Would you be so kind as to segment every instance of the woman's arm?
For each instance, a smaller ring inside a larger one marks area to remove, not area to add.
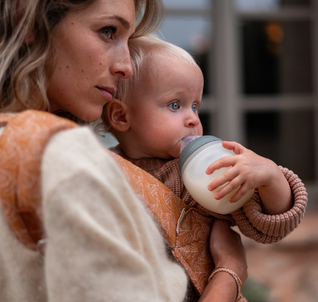
[[[214,263],[216,268],[225,267],[235,273],[239,278],[243,285],[248,275],[245,249],[241,241],[240,235],[230,228],[230,222],[225,220],[216,219],[213,224],[210,239],[210,249]],[[199,302],[234,302],[238,294],[237,289],[237,285],[232,275],[226,272],[219,272],[212,277],[205,290],[201,296]]]
[[[216,274],[208,284],[200,298],[198,302],[232,302],[236,301],[237,291],[235,282],[233,278],[229,274],[224,272],[219,272],[221,273]]]

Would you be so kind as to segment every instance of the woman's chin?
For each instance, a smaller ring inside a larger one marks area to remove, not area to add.
[[[74,113],[72,114],[75,116],[79,119],[85,122],[90,123],[95,122],[101,117],[102,113],[102,109],[100,110],[94,110],[83,112],[82,111]]]
[[[79,114],[77,113],[76,115],[70,112],[65,111],[61,110],[57,110],[53,112],[52,113],[60,117],[66,118],[70,120],[72,120],[78,123],[78,124],[82,124],[96,122],[99,118],[98,114],[97,117],[95,116],[84,114]]]

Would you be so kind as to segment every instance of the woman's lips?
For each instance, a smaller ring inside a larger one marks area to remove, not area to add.
[[[111,101],[113,98],[113,94],[115,93],[115,89],[113,88],[105,87],[107,88],[101,87],[97,87],[100,91],[105,97],[108,101]]]

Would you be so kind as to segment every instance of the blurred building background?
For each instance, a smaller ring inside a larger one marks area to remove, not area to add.
[[[309,195],[309,202],[305,219],[298,229],[280,243],[269,246],[264,246],[246,240],[250,274],[248,289],[249,301],[291,302],[295,301],[310,302],[318,301],[318,222],[316,214],[318,207],[318,0],[164,0],[166,8],[166,17],[159,33],[161,37],[189,51],[199,62],[205,77],[205,85],[203,103],[199,111],[205,134],[211,134],[226,140],[234,140],[281,165],[293,170],[305,182]]]

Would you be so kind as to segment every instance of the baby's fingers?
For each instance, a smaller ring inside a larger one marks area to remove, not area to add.
[[[242,184],[244,185],[241,185],[239,189],[236,192],[230,199],[229,201],[232,203],[234,203],[240,200],[250,189],[246,184]]]
[[[211,191],[212,191],[222,186],[224,186],[224,187],[232,182],[235,183],[237,182],[237,178],[239,174],[238,170],[233,167],[232,168],[226,169],[224,170],[226,171],[218,170],[216,176],[216,178],[208,185],[208,189]],[[218,174],[220,175],[218,176],[217,176]],[[233,180],[236,179],[235,181]]]
[[[220,199],[236,190],[241,186],[241,181],[240,183],[239,177],[236,177],[231,180],[226,182],[225,185],[218,186],[216,189],[217,191],[214,197],[217,199]],[[212,183],[214,186],[214,182],[212,182],[209,186],[209,190]]]
[[[209,175],[213,173],[214,171],[222,168],[229,167],[233,166],[235,163],[235,155],[231,156],[226,156],[219,159],[210,164],[206,170],[206,174]]]
[[[236,142],[230,141],[224,141],[223,140],[222,145],[225,149],[231,150],[236,154],[242,154],[245,148],[240,144]]]

